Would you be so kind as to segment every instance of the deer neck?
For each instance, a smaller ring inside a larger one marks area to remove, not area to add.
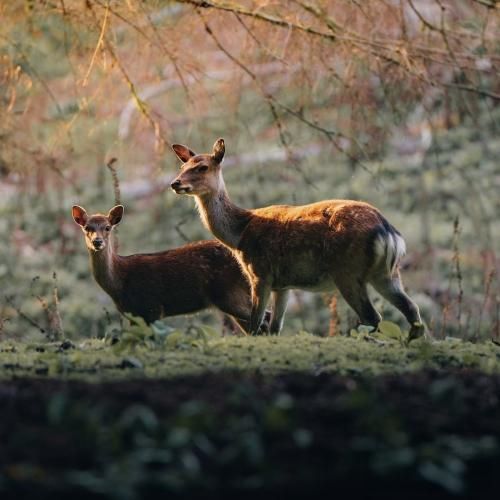
[[[235,205],[230,199],[223,183],[221,187],[217,193],[196,197],[197,206],[200,213],[203,224],[213,233],[215,237],[228,246],[235,249],[238,247],[242,234],[249,221],[251,216],[250,212]]]
[[[103,251],[97,251],[89,250],[89,254],[92,272],[95,279],[104,291],[113,297],[120,291],[120,279],[118,274],[119,258],[115,252],[111,238]]]

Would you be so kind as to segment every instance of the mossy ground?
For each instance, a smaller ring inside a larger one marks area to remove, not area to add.
[[[188,337],[178,336],[174,342],[140,341],[123,349],[122,344],[111,345],[103,340],[86,340],[79,343],[60,342],[52,343],[29,343],[6,341],[0,342],[0,378],[5,379],[23,376],[51,377],[95,381],[150,377],[155,378],[169,378],[208,372],[235,371],[255,372],[272,375],[298,371],[315,375],[326,373],[346,375],[375,375],[387,373],[401,373],[426,369],[444,370],[465,368],[480,370],[487,373],[500,373],[500,347],[492,342],[475,344],[455,339],[436,341],[420,339],[411,343],[409,347],[398,341],[360,334],[355,337],[322,338],[304,333],[293,336],[279,337],[230,337],[194,340]]]

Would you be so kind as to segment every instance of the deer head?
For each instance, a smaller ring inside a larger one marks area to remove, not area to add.
[[[213,146],[212,154],[196,154],[186,146],[177,144],[172,145],[173,150],[179,159],[183,162],[180,173],[171,184],[171,188],[178,194],[185,194],[195,196],[202,196],[208,194],[212,194],[219,191],[223,185],[223,181],[221,173],[221,163],[223,159],[225,151],[224,139],[218,139]]]
[[[89,216],[83,207],[76,205],[72,208],[73,219],[81,227],[84,234],[87,248],[92,251],[102,251],[108,243],[112,229],[121,221],[123,215],[124,209],[123,205],[118,205],[112,208],[107,215],[97,214]]]

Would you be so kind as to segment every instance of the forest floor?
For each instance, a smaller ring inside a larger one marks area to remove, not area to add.
[[[13,341],[0,342],[0,497],[7,498],[153,498],[165,494],[175,497],[282,495],[296,497],[314,494],[326,489],[370,496],[420,498],[424,495],[442,498],[468,497],[493,491],[500,457],[500,347],[492,342],[475,344],[454,339],[439,341],[417,340],[407,347],[400,341],[376,335],[359,334],[352,337],[319,338],[305,333],[289,337],[236,337],[214,338],[174,335],[168,341],[142,337],[131,343],[90,340],[75,342],[32,343]]]

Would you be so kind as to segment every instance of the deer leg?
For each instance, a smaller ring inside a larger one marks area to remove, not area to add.
[[[223,338],[225,335],[228,330],[230,334],[234,335],[241,332],[241,326],[236,319],[229,315],[223,313],[222,316],[223,321],[222,330],[222,334]]]
[[[220,309],[224,313],[231,317],[242,330],[246,333],[249,331],[251,310],[251,305],[247,296],[242,296],[243,300],[239,300],[236,293],[232,298],[232,300],[214,301],[214,305]]]
[[[232,317],[232,318],[242,331],[245,335],[249,330],[249,327],[250,323],[248,319],[244,319],[235,317]]]
[[[252,286],[252,311],[250,321],[249,334],[255,335],[259,333],[259,329],[262,323],[266,311],[266,307],[271,293],[271,285],[262,280],[255,280]]]
[[[251,305],[251,301],[246,289],[239,290],[235,288],[231,289],[231,293],[225,294],[221,297],[212,297],[213,304],[223,312],[231,317],[246,334],[250,331]],[[260,326],[260,333],[265,334],[269,333],[269,327],[271,315],[270,311],[265,311],[263,320]]]
[[[408,296],[404,291],[401,279],[399,272],[395,272],[393,276],[384,276],[373,279],[371,283],[378,292],[404,315],[411,327],[409,336],[409,340],[422,336],[424,333],[424,329],[418,307]]]
[[[287,307],[289,292],[288,290],[282,290],[273,292],[273,300],[274,304],[273,309],[272,319],[270,327],[270,334],[279,334],[281,330],[283,325],[284,317]]]
[[[348,282],[350,283],[337,283],[337,287],[343,297],[351,308],[355,311],[359,318],[361,324],[372,326],[376,328],[381,319],[381,317],[372,304],[368,294],[366,283]]]
[[[267,335],[269,332],[269,326],[271,315],[270,311],[266,311],[263,320],[259,328],[258,335]],[[231,317],[245,334],[250,331],[250,319],[239,318],[231,316]]]

